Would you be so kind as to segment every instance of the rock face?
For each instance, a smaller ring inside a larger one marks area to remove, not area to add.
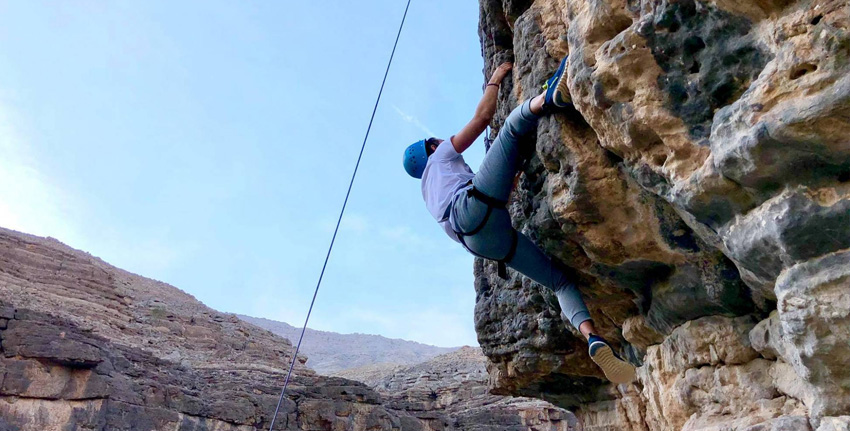
[[[413,365],[443,354],[457,350],[457,348],[443,348],[400,339],[391,339],[377,335],[361,334],[343,334],[315,330],[308,328],[300,350],[309,358],[304,364],[323,375],[334,375],[340,371],[378,364],[392,363],[398,365]],[[293,341],[298,341],[302,330],[283,322],[247,316],[237,315],[240,319]]]
[[[488,387],[487,361],[480,349],[465,347],[457,351],[436,357],[428,361],[408,367],[390,366],[374,366],[339,372],[341,376],[366,383],[377,390],[386,400],[386,406],[396,412],[400,417],[405,430],[512,431],[571,431],[576,429],[577,419],[573,414],[543,401],[525,398],[506,397],[489,394]]]
[[[293,349],[288,340],[208,308],[176,288],[117,269],[96,258],[55,241],[0,229],[0,431],[92,430],[127,431],[179,430],[184,431],[246,431],[268,428]],[[300,363],[274,429],[289,430],[400,430],[399,418],[381,405],[381,397],[365,385],[340,378],[322,377]]]
[[[850,5],[846,1],[540,0],[481,0],[480,30],[487,77],[501,61],[514,60],[513,75],[501,89],[496,125],[521,101],[533,96],[568,53],[568,81],[575,108],[542,119],[527,144],[537,150],[524,168],[510,207],[515,226],[575,272],[597,326],[640,368],[638,383],[615,388],[605,382],[586,354],[586,344],[565,324],[553,294],[513,272],[507,281],[498,278],[493,263],[476,260],[476,328],[496,393],[542,397],[564,407],[575,407],[587,430],[789,430],[846,429],[850,421],[850,125]]]

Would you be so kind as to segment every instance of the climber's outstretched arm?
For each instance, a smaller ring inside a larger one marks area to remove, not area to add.
[[[462,153],[474,143],[474,142],[486,128],[492,120],[495,113],[498,95],[498,88],[504,78],[512,68],[512,63],[503,63],[494,72],[485,89],[484,94],[476,109],[473,119],[459,132],[455,135],[451,141],[458,154]]]

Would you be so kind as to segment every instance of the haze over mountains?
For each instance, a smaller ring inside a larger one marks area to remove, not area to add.
[[[576,429],[577,418],[570,412],[542,400],[491,394],[488,387],[487,359],[478,347],[442,348],[409,341],[364,334],[342,334],[308,329],[301,349],[309,359],[306,364],[321,374],[348,379],[366,384],[380,394],[385,406],[399,416],[402,430],[513,431],[572,431]],[[242,320],[265,329],[296,343],[302,330],[288,324],[266,319],[237,315]]]
[[[377,335],[359,334],[344,334],[308,329],[300,351],[308,358],[306,365],[323,375],[333,375],[340,371],[378,364],[412,365],[423,362],[440,355],[458,350],[459,347],[448,348],[431,346],[411,341],[392,339]],[[272,320],[241,315],[236,315],[242,320],[272,332],[290,340],[295,344],[299,339],[301,330],[286,323]]]

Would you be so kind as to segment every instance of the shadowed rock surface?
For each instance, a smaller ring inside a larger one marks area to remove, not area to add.
[[[458,349],[432,346],[406,340],[386,338],[378,335],[360,334],[343,334],[315,330],[308,328],[304,337],[301,350],[310,359],[304,364],[323,375],[334,375],[340,371],[378,364],[389,363],[400,365],[410,365],[422,362],[439,355],[451,352]],[[242,320],[270,331],[295,343],[301,335],[301,329],[282,322],[248,316],[236,315]]]
[[[544,398],[576,411],[588,430],[828,430],[850,428],[850,178],[850,6],[846,1],[538,0],[481,0],[480,33],[487,77],[501,61],[514,60],[514,70],[500,90],[500,107],[493,125],[498,126],[519,102],[537,94],[562,57],[569,54],[568,81],[575,107],[542,120],[526,144],[537,150],[524,168],[510,206],[515,226],[573,271],[600,331],[640,368],[638,383],[616,387],[608,384],[586,354],[586,344],[565,324],[553,294],[513,272],[510,280],[500,280],[492,263],[476,260],[476,326],[495,392]]]

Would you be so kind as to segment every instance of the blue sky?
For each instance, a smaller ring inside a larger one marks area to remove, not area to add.
[[[334,1],[309,2],[158,1],[99,2],[0,1],[0,226],[53,237],[130,271],[176,285],[215,309],[302,324],[314,288],[406,1],[402,0]],[[478,2],[449,0],[414,0],[310,326],[324,331],[372,333],[444,346],[476,344],[473,323],[474,294],[471,257],[446,237],[424,208],[418,182],[406,176],[400,164],[403,147],[432,133],[443,138],[458,131],[470,117],[481,94],[482,66],[477,30]],[[480,141],[465,156],[475,170],[484,154]]]

